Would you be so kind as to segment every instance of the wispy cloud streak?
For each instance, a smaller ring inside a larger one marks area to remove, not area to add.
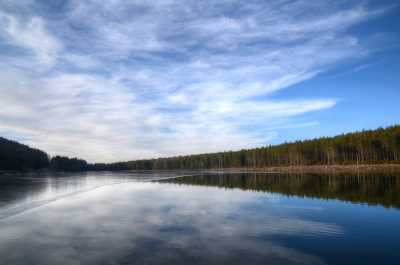
[[[337,101],[333,98],[310,98],[278,100],[273,97],[279,91],[314,77],[346,59],[368,55],[369,49],[361,44],[361,38],[348,30],[354,26],[384,13],[385,9],[372,9],[364,4],[346,4],[335,1],[206,1],[176,1],[172,0],[152,1],[85,1],[71,0],[58,5],[24,0],[24,5],[8,1],[0,4],[0,131],[24,135],[27,143],[47,150],[52,154],[75,155],[94,161],[111,161],[244,148],[265,144],[284,128],[316,124],[315,120],[296,122],[296,118],[308,113],[334,107]],[[257,130],[248,130],[249,126],[255,126]]]

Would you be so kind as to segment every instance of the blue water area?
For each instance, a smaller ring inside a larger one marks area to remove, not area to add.
[[[201,173],[147,172],[89,173],[76,174],[30,173],[0,174],[0,263],[9,265],[38,264],[254,264],[400,264],[400,177],[389,174],[353,176],[296,175],[241,173]]]

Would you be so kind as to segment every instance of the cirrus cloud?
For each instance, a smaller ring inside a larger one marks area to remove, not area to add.
[[[350,32],[351,27],[383,14],[385,9],[373,9],[362,3],[346,4],[335,1],[310,2],[306,1],[184,1],[165,0],[153,2],[143,1],[85,1],[71,0],[58,4],[27,1],[23,6],[9,1],[0,4],[0,105],[0,132],[24,136],[25,142],[56,154],[82,157],[91,161],[111,161],[246,148],[265,144],[279,133],[279,128],[313,126],[319,122],[305,118],[307,113],[332,108],[338,100],[334,98],[310,98],[278,100],[273,97],[279,91],[312,78],[345,60],[369,55],[369,48],[362,45],[362,37]]]

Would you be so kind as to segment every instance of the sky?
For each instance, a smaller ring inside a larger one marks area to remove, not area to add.
[[[284,0],[207,0],[161,0],[153,1],[131,0],[17,0],[0,0],[0,135],[45,150],[51,155],[63,155],[83,158],[91,162],[109,162],[250,148],[279,143],[393,125],[400,123],[400,1]]]

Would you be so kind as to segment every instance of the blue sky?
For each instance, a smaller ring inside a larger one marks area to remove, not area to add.
[[[286,1],[238,1],[234,0],[204,1],[193,0],[183,1],[170,0],[150,1],[109,0],[67,1],[1,0],[0,6],[0,135],[46,150],[52,155],[56,154],[81,157],[91,161],[103,162],[240,149],[397,124],[400,120],[398,101],[400,94],[400,44],[399,25],[400,9],[398,1]]]

